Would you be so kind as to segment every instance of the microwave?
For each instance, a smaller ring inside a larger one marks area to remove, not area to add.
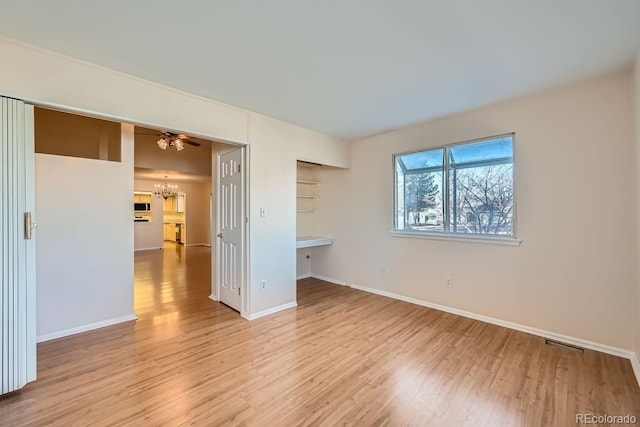
[[[151,211],[151,204],[149,203],[134,203],[134,211]]]

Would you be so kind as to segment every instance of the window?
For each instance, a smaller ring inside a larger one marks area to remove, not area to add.
[[[515,237],[514,221],[513,152],[514,134],[509,134],[420,152],[394,155],[395,185],[394,230],[430,234],[459,234],[508,237]]]

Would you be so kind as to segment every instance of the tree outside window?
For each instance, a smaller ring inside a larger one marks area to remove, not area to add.
[[[395,213],[395,231],[403,231],[514,236],[513,145],[513,134],[459,144],[436,149],[394,156],[396,182]]]

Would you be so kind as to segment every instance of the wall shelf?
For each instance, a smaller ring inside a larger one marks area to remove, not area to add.
[[[304,180],[300,180],[300,179],[296,181],[297,184],[306,185],[311,185],[316,186],[320,185],[320,182],[318,181]]]
[[[298,162],[297,174],[296,181],[297,185],[296,198],[296,208],[297,213],[316,213],[318,208],[318,201],[320,198],[318,194],[318,186],[321,184],[308,164]],[[297,229],[298,233],[306,235],[312,234],[311,223],[307,217],[298,219]]]

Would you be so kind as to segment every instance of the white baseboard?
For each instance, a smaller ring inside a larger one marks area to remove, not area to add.
[[[145,248],[139,248],[135,249],[135,252],[142,251],[154,250],[163,249],[163,247],[149,247]]]
[[[210,299],[217,302],[218,301],[220,300],[213,294],[211,294],[207,297]]]
[[[251,314],[242,314],[242,316],[248,320],[253,320],[273,314],[277,312],[292,308],[297,307],[297,301],[292,302],[275,307],[255,313]]]
[[[312,277],[310,273],[305,273],[307,274],[298,275],[296,279],[297,280],[305,279],[308,278]]]
[[[328,277],[315,274],[311,273],[310,277],[325,281],[331,283],[342,286],[348,286],[350,285],[346,282],[336,279],[330,278]]]
[[[635,357],[634,353],[628,350],[586,340],[515,323],[450,307],[396,294],[389,292],[369,287],[351,284],[352,288],[391,298],[446,312],[515,330],[581,347],[625,358],[631,360],[633,365],[632,356]]]
[[[638,383],[640,386],[640,362],[636,353],[633,353],[632,357],[630,357],[630,359],[633,369],[635,375]]]
[[[195,243],[191,244],[185,244],[186,247],[201,246],[207,247],[211,247],[211,245],[206,243]]]
[[[56,339],[89,331],[129,321],[134,321],[138,319],[134,313],[130,315],[124,316],[81,326],[59,331],[39,336],[36,338],[36,342],[39,343]]]

